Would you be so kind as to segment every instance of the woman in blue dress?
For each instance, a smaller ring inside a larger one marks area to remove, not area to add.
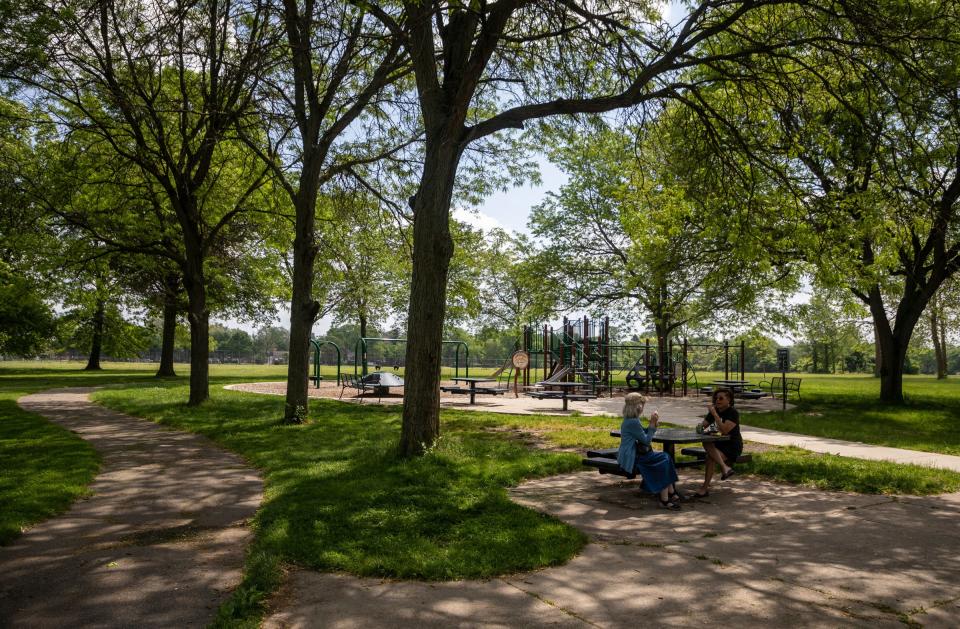
[[[651,449],[651,440],[655,433],[660,418],[656,411],[651,415],[648,427],[644,429],[639,419],[647,399],[639,393],[634,392],[628,394],[625,398],[621,428],[621,442],[618,452],[617,460],[620,467],[629,473],[640,474],[647,489],[653,493],[659,493],[659,500],[661,507],[674,510],[680,510],[680,498],[675,487],[678,477],[672,461],[666,453]]]

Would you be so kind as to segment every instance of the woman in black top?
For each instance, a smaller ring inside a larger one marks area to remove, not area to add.
[[[734,470],[731,465],[736,462],[743,449],[743,442],[740,430],[738,411],[733,407],[734,403],[732,392],[726,389],[717,389],[712,396],[712,402],[708,407],[708,412],[699,426],[700,432],[712,424],[716,426],[720,433],[730,437],[729,441],[708,442],[702,443],[706,452],[705,475],[703,486],[691,497],[704,497],[709,495],[709,488],[716,466],[720,466],[721,480],[725,480],[734,474]]]

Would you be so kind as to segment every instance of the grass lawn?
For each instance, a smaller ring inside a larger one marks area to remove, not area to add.
[[[585,535],[562,522],[511,502],[505,488],[526,479],[580,469],[580,455],[532,449],[505,433],[485,429],[495,419],[486,415],[479,421],[469,421],[469,413],[444,423],[442,439],[427,455],[412,461],[396,457],[400,420],[399,406],[356,405],[326,400],[311,401],[309,422],[302,425],[279,425],[283,398],[234,392],[211,386],[212,401],[198,409],[184,406],[188,388],[182,385],[106,389],[94,397],[108,406],[167,425],[204,434],[248,459],[265,476],[265,499],[254,524],[257,535],[248,560],[245,581],[221,613],[224,624],[258,618],[260,600],[277,586],[282,561],[322,570],[345,571],[360,575],[429,579],[480,578],[564,563],[586,543]]]
[[[930,376],[904,376],[905,405],[893,406],[879,403],[879,380],[870,376],[858,375],[823,375],[793,374],[802,378],[800,400],[796,409],[787,412],[751,413],[744,421],[748,425],[795,433],[819,436],[886,446],[956,455],[960,455],[960,377],[938,381]]]
[[[279,584],[281,566],[287,562],[322,570],[401,578],[440,579],[485,577],[562,563],[576,553],[586,541],[580,532],[554,519],[510,502],[505,489],[525,479],[581,469],[579,452],[589,447],[614,447],[618,441],[607,434],[615,419],[577,416],[516,416],[452,410],[442,412],[442,438],[427,456],[408,462],[395,456],[401,414],[398,406],[357,405],[328,400],[313,400],[306,425],[279,425],[283,398],[223,390],[222,385],[240,381],[285,379],[285,367],[211,366],[211,401],[197,409],[184,406],[188,390],[183,366],[179,378],[159,381],[152,378],[153,366],[124,365],[98,375],[52,367],[41,369],[0,369],[0,474],[0,503],[17,505],[18,517],[2,520],[14,537],[23,526],[62,511],[82,492],[97,468],[96,454],[71,434],[15,407],[18,395],[51,387],[117,383],[94,394],[98,401],[123,412],[205,435],[248,459],[265,477],[265,501],[254,522],[256,537],[247,560],[244,582],[220,612],[223,625],[257,624],[263,599]],[[743,471],[824,488],[874,493],[926,494],[960,490],[960,474],[880,462],[859,461],[787,448],[761,453]],[[812,417],[826,425],[829,412],[841,422],[854,410],[870,403],[872,378],[803,378],[804,406],[780,421]],[[917,416],[949,409],[949,400],[959,390],[923,380],[910,383],[909,394]],[[573,453],[528,447],[531,438],[551,447],[575,449]],[[750,425],[762,425],[753,418],[774,421],[779,413],[750,417]],[[886,409],[896,418],[901,409]]]
[[[100,460],[93,448],[72,433],[49,422],[38,415],[21,410],[15,402],[19,397],[54,387],[75,386],[95,386],[118,381],[132,382],[150,379],[155,367],[145,370],[138,365],[97,373],[79,371],[83,365],[49,363],[39,370],[33,362],[4,363],[0,371],[0,506],[0,545],[10,544],[29,525],[65,511],[78,498],[87,494],[87,487],[99,470]]]

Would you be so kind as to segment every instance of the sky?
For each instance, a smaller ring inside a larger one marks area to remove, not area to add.
[[[568,176],[542,156],[537,159],[542,181],[540,185],[527,185],[513,188],[505,192],[498,192],[486,199],[484,203],[471,211],[459,207],[453,213],[455,218],[474,226],[488,230],[498,227],[507,231],[528,233],[527,222],[531,209],[545,199],[548,192],[557,192],[568,180]]]

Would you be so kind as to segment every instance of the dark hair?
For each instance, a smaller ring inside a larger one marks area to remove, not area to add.
[[[713,391],[711,399],[712,404],[716,404],[717,400],[717,396],[721,394],[726,394],[730,402],[730,406],[733,407],[734,405],[734,396],[732,390],[725,388],[719,388]]]

